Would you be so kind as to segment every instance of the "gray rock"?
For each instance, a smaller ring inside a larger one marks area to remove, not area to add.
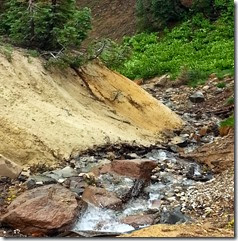
[[[78,172],[74,169],[68,166],[62,169],[57,170],[43,173],[45,176],[50,177],[58,181],[59,179],[72,177],[74,176],[78,176]]]
[[[186,223],[185,222],[191,221],[191,219],[183,214],[180,210],[176,210],[176,209],[172,211],[166,211],[161,213],[160,219],[160,223],[167,224]]]
[[[27,188],[30,189],[34,188],[38,186],[53,184],[57,183],[58,182],[54,179],[50,177],[43,175],[39,174],[41,175],[38,175],[30,176],[26,182]]]
[[[200,103],[204,101],[205,99],[205,98],[202,92],[200,91],[195,92],[194,94],[189,97],[190,101],[194,103]]]

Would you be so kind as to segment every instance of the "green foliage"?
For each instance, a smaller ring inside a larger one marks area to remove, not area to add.
[[[88,58],[94,58],[95,55],[97,55],[97,51],[100,51],[101,48],[103,48],[101,54],[100,53],[100,58],[108,68],[115,69],[121,67],[126,60],[128,60],[129,57],[131,53],[130,49],[126,44],[122,44],[120,45],[113,41],[109,39],[103,39],[105,40],[95,42],[89,47],[88,51],[91,56]]]
[[[45,68],[48,69],[55,67],[60,69],[64,69],[68,67],[77,68],[83,64],[85,60],[84,56],[83,55],[78,53],[74,53],[70,51],[65,51],[60,54],[54,57],[53,56],[49,58],[47,62],[45,64]]]
[[[27,55],[28,55],[35,58],[40,56],[40,54],[37,50],[33,50],[29,49],[28,51],[27,49]]]
[[[234,114],[232,115],[226,119],[220,122],[220,126],[223,127],[234,127],[235,120],[234,119]]]
[[[229,223],[228,221],[227,228],[232,229],[234,229],[234,225],[235,221],[234,223],[234,217]]]
[[[234,98],[234,96],[229,97],[226,101],[226,105],[233,105],[235,101]]]
[[[76,0],[57,0],[47,1],[43,0],[33,1],[31,5],[28,1],[10,0],[6,2],[4,13],[0,15],[0,32],[9,36],[13,43],[26,47],[37,48],[43,50],[58,50],[64,48],[72,48],[79,47],[81,43],[87,36],[87,32],[91,27],[90,23],[91,19],[89,9],[78,10],[76,6]]]
[[[219,82],[216,86],[219,88],[225,88],[226,87],[226,83],[224,82]]]
[[[136,0],[137,8],[138,24],[140,29],[144,31],[153,31],[162,29],[168,24],[177,22],[181,20],[184,20],[199,13],[208,19],[213,21],[217,20],[221,16],[226,16],[227,19],[234,15],[234,2],[231,0],[193,0],[192,6],[188,7],[182,5],[180,0]]]
[[[5,56],[8,61],[11,62],[12,60],[12,55],[13,49],[11,45],[7,44],[0,44],[0,53]]]
[[[173,21],[177,21],[183,18],[184,17],[187,10],[181,5],[180,0],[137,0],[136,9],[137,9],[138,23],[140,29],[145,30],[145,29],[150,30],[157,30],[165,27],[167,23]]]
[[[192,18],[185,21],[171,30],[165,29],[162,37],[158,37],[158,33],[142,33],[130,38],[125,38],[122,45],[129,46],[132,50],[131,57],[115,69],[131,79],[147,79],[155,76],[159,76],[165,74],[170,74],[172,79],[176,79],[181,73],[182,68],[186,66],[187,70],[188,82],[193,86],[204,83],[210,73],[224,74],[234,72],[234,23],[231,17],[228,23],[226,15],[213,22],[208,19],[204,18],[202,14],[197,14]]]

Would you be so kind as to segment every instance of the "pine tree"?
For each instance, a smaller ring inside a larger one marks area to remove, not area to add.
[[[77,9],[76,0],[7,0],[5,6],[5,11],[0,17],[1,22],[0,25],[1,32],[7,34],[14,43],[26,47],[37,48],[43,50],[57,50],[71,48],[78,48],[83,40],[87,37],[87,33],[91,27],[91,20],[90,11],[87,7],[81,10]]]

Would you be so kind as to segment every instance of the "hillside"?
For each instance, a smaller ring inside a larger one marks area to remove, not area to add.
[[[88,7],[92,10],[93,22],[93,28],[90,33],[89,37],[86,41],[87,43],[94,40],[102,38],[110,38],[114,40],[121,40],[123,36],[127,35],[131,36],[136,33],[136,25],[135,6],[136,0],[131,0],[125,1],[117,0],[113,1],[107,0],[102,0],[98,1],[92,0],[79,0],[77,4],[81,7]]]
[[[147,144],[158,141],[158,133],[165,129],[172,129],[180,126],[182,122],[178,116],[156,100],[141,88],[126,78],[113,72],[102,66],[95,64],[90,64],[84,67],[82,74],[84,81],[71,70],[62,71],[57,70],[49,72],[45,70],[40,60],[34,58],[30,60],[21,53],[15,51],[11,64],[4,56],[0,55],[1,61],[0,72],[1,92],[0,97],[1,107],[0,135],[2,142],[0,149],[0,153],[18,163],[25,164],[40,162],[55,162],[60,160],[69,159],[70,155],[94,146],[108,143],[125,142],[143,144]],[[85,87],[85,82],[89,88]]]

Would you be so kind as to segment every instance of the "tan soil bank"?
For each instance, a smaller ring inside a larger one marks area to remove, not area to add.
[[[8,62],[4,56],[0,55],[0,135],[1,141],[0,154],[18,163],[23,164],[39,162],[53,162],[67,158],[81,150],[106,143],[125,142],[131,143],[135,141],[139,144],[151,144],[159,140],[159,133],[166,129],[172,129],[181,127],[182,121],[177,115],[156,100],[141,88],[126,78],[109,70],[100,64],[92,63],[84,67],[80,73],[82,80],[76,72],[70,69],[64,70],[47,71],[39,59],[25,57],[21,52],[14,52],[12,62]]]

